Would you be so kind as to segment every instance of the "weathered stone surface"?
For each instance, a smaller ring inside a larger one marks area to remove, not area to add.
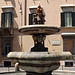
[[[24,33],[26,35],[31,35],[40,34],[49,35],[59,32],[60,29],[57,27],[55,27],[47,25],[26,25],[28,26],[23,26],[19,28],[19,32]]]
[[[46,67],[47,66],[41,66],[38,64],[37,63],[38,66],[34,66],[34,63],[32,67],[32,65],[19,65],[20,68],[26,71],[30,72],[43,73],[44,73],[55,70],[58,68],[59,68],[60,64],[58,61],[58,63],[56,62],[57,63],[50,64]]]
[[[71,58],[71,53],[69,52],[49,52],[51,53],[47,52],[10,52],[7,57],[11,59],[17,59],[19,64],[19,67],[24,70],[30,72],[43,73],[50,71],[52,71],[58,68],[60,65],[59,61],[62,60],[71,59],[72,57]]]
[[[59,60],[63,60],[67,59],[65,60],[73,58],[71,57],[71,53],[69,52],[10,52],[7,57],[12,59],[16,59],[27,60],[38,60],[36,59],[41,60],[46,60],[44,61],[48,60],[55,61]]]

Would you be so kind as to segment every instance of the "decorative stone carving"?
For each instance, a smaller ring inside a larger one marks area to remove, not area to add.
[[[33,14],[33,24],[44,24],[45,20],[44,17],[46,16],[43,14],[43,10],[41,6],[39,5],[36,11],[36,14]]]

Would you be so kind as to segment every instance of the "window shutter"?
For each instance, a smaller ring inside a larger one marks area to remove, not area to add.
[[[72,12],[72,26],[75,26],[75,12]]]
[[[65,14],[63,13],[61,13],[61,27],[65,27]]]
[[[13,14],[14,13],[10,12],[11,21],[10,24],[11,26],[10,27],[14,26],[13,25]]]
[[[5,13],[2,13],[1,16],[1,27],[5,27]]]
[[[29,14],[29,25],[32,25],[33,23],[33,14]]]

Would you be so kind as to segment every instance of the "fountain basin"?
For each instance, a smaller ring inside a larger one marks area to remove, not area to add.
[[[59,32],[60,28],[59,30],[59,27],[55,27],[47,25],[25,25],[27,26],[23,26],[19,28],[19,32],[24,33],[26,35],[35,35],[40,34],[49,35],[54,34],[58,32]]]
[[[59,69],[60,63],[59,61],[62,60],[66,60],[70,59],[68,60],[72,59],[72,57],[70,52],[11,52],[6,56],[10,59],[16,59],[18,61],[19,65],[20,68],[28,72],[44,73],[49,72],[50,70],[50,72],[57,69],[58,67]]]

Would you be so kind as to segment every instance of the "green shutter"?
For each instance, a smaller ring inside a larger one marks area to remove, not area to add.
[[[5,13],[2,13],[1,16],[1,27],[5,27]]]
[[[72,26],[75,26],[75,12],[72,12]]]
[[[33,14],[29,14],[29,25],[32,25],[33,23]]]
[[[63,13],[61,13],[61,27],[65,27],[65,14]]]
[[[13,27],[13,16],[12,11],[10,14],[11,20],[10,24],[11,26],[9,27]]]

